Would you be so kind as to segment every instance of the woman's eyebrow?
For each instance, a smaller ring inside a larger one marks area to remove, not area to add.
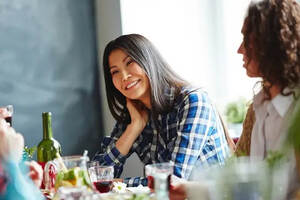
[[[128,57],[131,57],[128,55],[121,61],[124,63]],[[114,66],[109,66],[110,70],[117,67],[118,66],[112,65]]]
[[[116,68],[116,66],[110,66],[110,68],[109,66],[110,70],[114,68]]]
[[[125,62],[128,57],[131,57],[128,55],[121,61],[124,62]]]

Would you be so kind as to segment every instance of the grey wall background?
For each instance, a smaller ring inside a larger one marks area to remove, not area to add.
[[[97,149],[102,132],[101,111],[101,103],[99,91],[98,69],[94,10],[94,0],[88,0],[13,0],[0,0],[0,105],[14,104],[15,113],[13,117],[13,127],[25,136],[25,143],[29,146],[37,145],[42,138],[42,128],[41,113],[45,111],[51,111],[54,136],[62,145],[63,155],[81,154],[84,149],[88,149],[90,157]]]
[[[121,35],[122,35],[122,30],[121,9],[120,0],[95,0],[96,12],[96,16],[98,47],[99,56],[98,59],[101,67],[100,71],[101,93],[102,98],[103,96],[102,103],[102,110],[103,118],[105,119],[104,128],[105,135],[109,135],[115,123],[115,121],[110,113],[106,99],[104,79],[102,71],[102,57],[106,44],[110,41]],[[128,177],[143,176],[144,166],[141,162],[137,155],[135,153],[128,158],[124,167],[123,172],[121,177]]]
[[[100,92],[102,97],[101,101],[102,109],[102,115],[105,119],[105,123],[103,124],[103,128],[105,135],[109,135],[115,123],[115,121],[110,112],[109,109],[106,97],[105,84],[103,73],[102,64],[102,60],[104,49],[107,43],[121,35],[122,33],[121,13],[120,2],[119,0],[95,0],[96,21],[97,41],[98,57],[98,61],[100,68]]]

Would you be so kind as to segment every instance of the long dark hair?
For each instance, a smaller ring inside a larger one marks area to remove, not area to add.
[[[103,61],[103,67],[105,79],[107,98],[110,110],[114,118],[118,121],[129,123],[130,119],[129,113],[126,107],[126,99],[114,86],[109,68],[109,57],[112,51],[119,49],[123,51],[131,57],[145,72],[149,79],[151,90],[151,111],[154,117],[163,112],[168,112],[171,107],[170,97],[166,93],[166,89],[170,89],[174,90],[175,98],[179,93],[183,85],[184,86],[189,84],[174,72],[160,54],[151,42],[143,36],[138,34],[130,34],[128,35],[123,35],[108,43],[104,50]]]
[[[271,98],[270,92],[270,88],[275,85],[280,87],[280,93],[285,96],[295,92],[290,92],[284,93],[284,89],[287,87],[293,89],[299,86],[300,76],[300,6],[295,0],[265,0],[257,2],[252,2],[249,7],[247,17],[246,15],[244,26],[245,26],[244,37],[244,45],[246,50],[246,54],[249,59],[256,59],[259,65],[259,71],[263,79],[263,89],[268,100]]]

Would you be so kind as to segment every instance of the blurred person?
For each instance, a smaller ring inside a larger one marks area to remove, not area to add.
[[[273,151],[277,151],[281,149],[286,138],[289,119],[292,116],[299,92],[300,68],[300,5],[294,0],[261,0],[251,2],[242,28],[243,41],[238,49],[238,53],[243,55],[244,67],[249,77],[258,77],[262,79],[261,84],[261,90],[253,97],[253,102],[249,107],[243,126],[243,132],[237,144],[235,152],[237,156],[250,156],[250,158],[262,160],[266,158],[268,152]],[[299,182],[295,163],[295,155],[291,155],[290,161],[288,197],[292,196],[293,192],[298,186]],[[175,197],[170,199],[184,199],[187,194],[186,183],[184,188],[183,184],[173,188],[177,192]]]
[[[237,145],[236,154],[242,153],[246,155],[264,157],[268,150],[276,150],[279,146],[279,136],[286,133],[281,129],[288,125],[283,123],[285,118],[290,114],[289,110],[293,110],[298,90],[299,90],[300,68],[300,5],[294,0],[268,0],[255,2],[250,4],[247,17],[246,16],[242,30],[244,39],[237,52],[243,55],[244,67],[249,77],[258,77],[262,78],[261,84],[262,90],[254,96],[253,101],[248,110],[246,119],[244,123],[243,133]]]
[[[40,185],[42,180],[42,170],[38,164],[33,161],[26,164],[29,166],[29,170],[25,170],[28,168],[21,161],[24,145],[24,141],[23,136],[15,131],[4,119],[0,117],[0,200],[16,200],[14,199],[23,200],[33,200],[44,199],[42,195],[39,190]]]
[[[244,40],[237,52],[243,55],[244,66],[249,77],[258,77],[262,78],[262,90],[254,96],[253,102],[249,108],[247,114],[243,127],[243,132],[240,139],[237,144],[236,151],[236,155],[247,155],[251,158],[265,159],[268,152],[280,150],[287,138],[287,133],[288,123],[293,113],[296,104],[296,100],[299,95],[300,65],[300,5],[294,0],[265,0],[250,4],[247,17],[246,16],[242,30]],[[299,181],[297,175],[295,155],[291,155],[290,162],[290,170],[288,195],[291,196],[294,190],[298,187]]]
[[[188,179],[196,162],[210,165],[215,164],[223,164],[226,158],[230,153],[223,126],[215,107],[205,91],[192,86],[175,73],[148,39],[138,34],[130,34],[121,36],[107,44],[104,52],[103,63],[107,97],[110,110],[117,122],[110,136],[103,139],[100,151],[95,155],[94,159],[105,165],[114,165],[116,178],[121,175],[125,161],[132,153],[136,152],[142,162],[148,164],[173,161],[174,165],[174,175],[183,179]],[[128,186],[147,185],[147,178],[138,177],[123,179]]]

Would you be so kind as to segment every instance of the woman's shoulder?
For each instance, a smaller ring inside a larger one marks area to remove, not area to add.
[[[198,87],[194,87],[190,86],[191,87],[184,87],[181,89],[177,103],[179,104],[186,103],[197,103],[197,102],[201,103],[205,103],[210,102],[210,100],[208,96],[208,93],[202,88]]]

